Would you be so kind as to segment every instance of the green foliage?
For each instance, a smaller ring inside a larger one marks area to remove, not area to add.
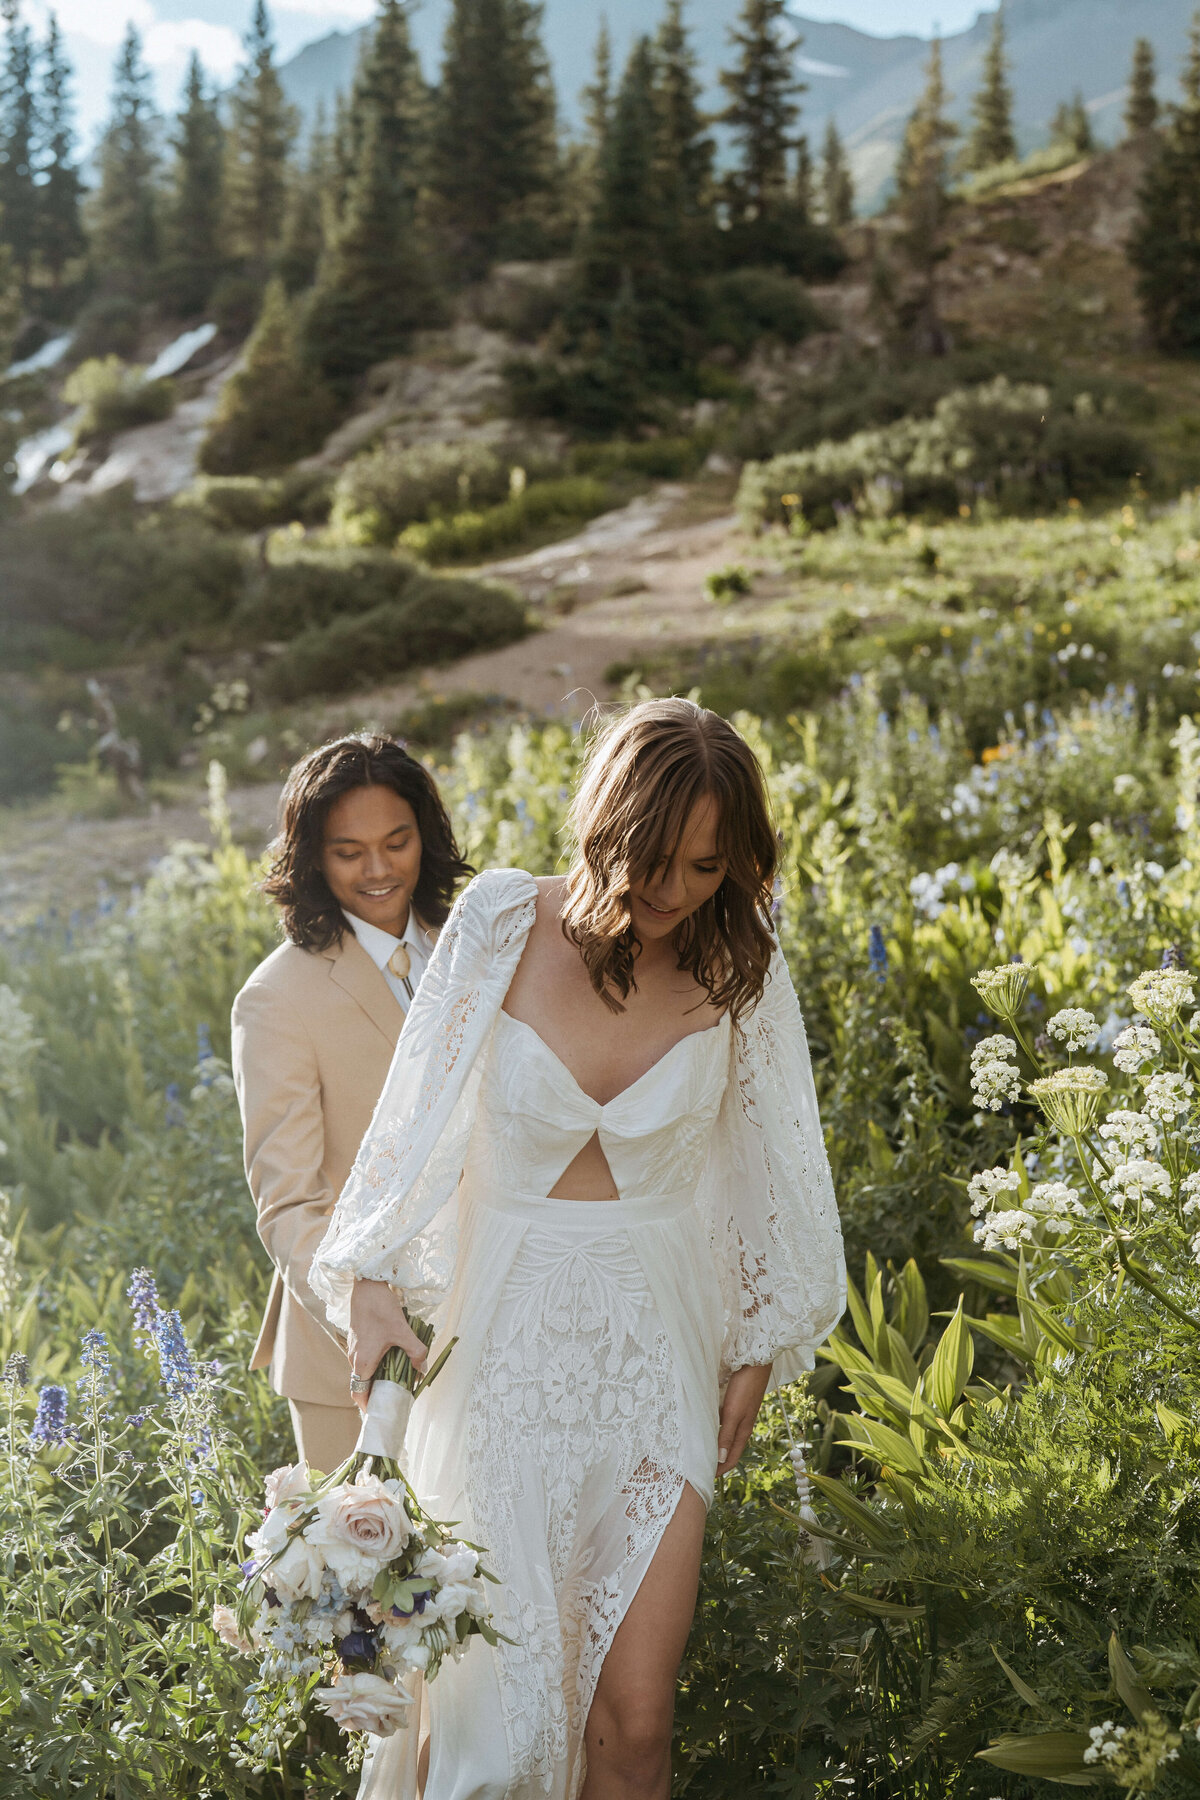
[[[98,157],[100,181],[92,206],[91,251],[108,289],[138,297],[146,292],[157,270],[160,248],[160,226],[156,185],[158,158],[155,140],[157,120],[150,95],[150,73],[143,60],[141,37],[132,22],[128,27],[116,62],[110,120],[101,139]]]
[[[1097,149],[1086,106],[1081,91],[1077,91],[1073,99],[1060,105],[1051,121],[1050,134],[1052,144],[1060,145],[1069,150],[1076,159],[1090,155]]]
[[[823,325],[822,316],[798,280],[772,268],[740,268],[708,278],[704,285],[706,313],[705,333],[712,344],[730,346],[740,358],[748,354],[757,342],[766,339],[789,345],[798,343]]]
[[[796,101],[803,88],[795,73],[795,52],[799,44],[792,34],[783,0],[744,0],[736,25],[729,30],[730,43],[737,56],[733,67],[720,72],[720,81],[729,98],[719,120],[728,128],[737,147],[737,163],[726,184],[731,214],[736,220],[764,220],[785,205],[792,132],[800,111]]]
[[[836,231],[852,222],[855,210],[855,195],[853,179],[843,143],[832,116],[828,123],[823,149],[820,177],[820,190],[824,223]]]
[[[705,578],[706,589],[712,599],[720,603],[744,596],[752,590],[752,578],[743,565],[730,565],[722,569],[713,571]]]
[[[388,545],[409,525],[436,514],[452,513],[469,505],[490,505],[502,499],[510,490],[510,464],[491,447],[473,441],[409,445],[387,440],[351,460],[339,474],[334,493],[332,528],[351,543]]]
[[[408,526],[399,536],[398,547],[432,563],[478,560],[525,542],[537,532],[555,530],[606,511],[612,500],[606,484],[590,476],[580,475],[518,486],[508,500],[479,511],[470,510]]]
[[[161,279],[164,302],[182,317],[204,309],[228,258],[228,249],[223,235],[225,138],[216,95],[208,91],[199,55],[192,52],[173,140],[174,157],[164,219],[164,259]]]
[[[973,102],[975,122],[964,151],[964,167],[976,171],[1015,159],[1018,152],[1013,127],[1013,96],[1007,77],[1008,71],[1003,13],[999,11],[994,17],[991,35],[984,60],[982,82]]]
[[[280,238],[286,199],[286,169],[288,153],[299,123],[292,107],[287,103],[274,60],[274,49],[264,0],[256,0],[245,42],[246,63],[230,98],[229,128],[225,143],[225,254],[246,258],[254,272],[264,276]]]
[[[1124,119],[1130,137],[1137,137],[1153,128],[1159,120],[1159,105],[1156,92],[1156,68],[1153,46],[1147,38],[1139,37],[1135,42]]]
[[[207,474],[237,474],[286,465],[319,446],[336,419],[336,403],[304,351],[299,322],[280,281],[269,284],[257,323],[246,348],[242,363],[225,384],[200,453],[200,465]]]
[[[136,353],[141,329],[141,309],[133,299],[123,295],[99,295],[84,307],[76,322],[71,349],[72,355],[83,361],[112,355],[127,358]]]
[[[781,496],[796,495],[807,520],[820,526],[832,525],[837,507],[851,507],[881,516],[894,512],[945,514],[985,496],[1014,511],[1114,489],[1146,470],[1146,447],[1127,429],[1095,415],[1095,407],[1078,400],[1073,409],[1054,410],[1048,388],[1014,383],[1002,376],[979,388],[955,390],[938,401],[930,420],[910,419],[746,467],[739,493],[739,507],[747,522],[761,524],[788,516]]]
[[[357,611],[344,606],[352,592],[361,604],[378,584],[348,576],[346,590],[332,588],[321,595],[321,608],[335,615],[305,628],[269,667],[265,679],[271,694],[288,701],[313,693],[338,693],[430,664],[493,648],[522,636],[528,628],[522,604],[506,590],[463,579],[447,579],[418,575],[396,562],[396,596]],[[274,595],[275,603],[300,600],[294,589],[289,596]]]
[[[219,529],[250,532],[296,520],[308,524],[322,523],[327,516],[331,502],[329,477],[319,472],[294,469],[279,477],[239,476],[198,476],[191,487],[176,497],[175,505],[181,509],[195,510]]]
[[[55,15],[50,16],[43,53],[41,91],[39,97],[39,153],[41,181],[37,191],[36,239],[40,263],[53,293],[59,290],[70,267],[82,258],[87,245],[81,217],[82,183],[76,157],[77,150],[70,91],[71,73],[63,52],[62,35]]]
[[[146,380],[143,369],[127,365],[116,355],[84,361],[71,374],[63,386],[63,398],[71,405],[82,409],[76,433],[77,443],[169,417],[175,406],[175,384],[169,379]]]

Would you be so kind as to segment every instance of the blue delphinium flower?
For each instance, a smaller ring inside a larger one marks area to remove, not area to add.
[[[355,1630],[342,1639],[338,1647],[338,1653],[343,1662],[354,1660],[360,1660],[373,1663],[378,1651],[378,1639],[372,1631]]]
[[[197,1071],[200,1084],[206,1087],[213,1085],[214,1073],[211,1065],[215,1060],[211,1039],[210,1027],[202,1021],[196,1027],[197,1045]]]
[[[889,965],[886,946],[882,930],[878,924],[873,924],[870,928],[868,942],[868,958],[870,967],[877,980],[882,981],[887,977]]]
[[[180,1085],[176,1082],[170,1082],[165,1089],[164,1123],[169,1130],[184,1126],[186,1120],[186,1114],[180,1098]]]
[[[137,1328],[143,1331],[152,1331],[161,1308],[155,1277],[149,1269],[143,1266],[133,1270],[126,1294],[130,1302]]]
[[[39,1392],[37,1409],[30,1436],[32,1442],[52,1447],[62,1446],[67,1440],[68,1432],[66,1421],[68,1397],[66,1388],[56,1385],[46,1385]]]
[[[4,1366],[2,1377],[3,1384],[17,1391],[23,1390],[29,1383],[29,1364],[27,1356],[21,1353],[13,1353],[7,1360]]]
[[[1185,960],[1181,947],[1177,944],[1171,944],[1164,948],[1161,959],[1161,969],[1182,969],[1185,965]]]
[[[185,1338],[179,1312],[159,1310],[152,1328],[160,1363],[161,1379],[170,1397],[174,1399],[195,1393],[197,1385],[197,1373],[193,1359]]]

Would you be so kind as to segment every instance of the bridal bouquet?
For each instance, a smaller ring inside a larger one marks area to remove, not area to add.
[[[432,1680],[445,1656],[458,1658],[476,1634],[496,1644],[483,1582],[495,1579],[482,1564],[479,1548],[454,1538],[453,1528],[427,1515],[398,1465],[404,1424],[413,1397],[437,1373],[443,1359],[420,1380],[406,1356],[394,1349],[379,1365],[358,1446],[348,1463],[329,1477],[313,1476],[304,1463],[280,1468],[266,1478],[264,1523],[246,1539],[252,1557],[241,1565],[243,1584],[238,1608],[217,1607],[213,1625],[225,1642],[261,1656],[260,1679],[251,1689],[247,1713],[258,1725],[263,1749],[278,1739],[286,1718],[300,1721],[311,1698],[346,1732],[389,1736],[408,1724],[414,1698],[404,1681],[414,1671]],[[426,1343],[433,1332],[413,1322]]]

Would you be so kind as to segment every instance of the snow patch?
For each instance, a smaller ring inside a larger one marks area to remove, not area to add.
[[[217,336],[218,326],[212,322],[207,322],[183,333],[164,348],[144,372],[144,380],[151,381],[165,378],[180,372],[201,349],[208,345]]]
[[[31,355],[11,364],[5,374],[5,379],[10,379],[53,367],[62,360],[73,340],[73,334],[68,333],[50,339]]]

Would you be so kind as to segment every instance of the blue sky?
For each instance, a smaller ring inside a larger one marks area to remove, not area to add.
[[[250,12],[250,0],[53,0],[75,71],[78,120],[84,142],[89,146],[104,115],[113,57],[130,19],[139,26],[163,108],[174,107],[189,53],[196,48],[212,74],[225,83],[233,75],[240,58],[240,36]],[[936,26],[949,33],[966,27],[992,0],[793,0],[794,11],[803,16],[844,22],[879,35],[912,32],[929,35]],[[269,0],[276,38],[282,56],[290,56],[304,44],[333,30],[351,28],[372,16],[375,0]],[[44,28],[48,0],[25,0],[24,10],[39,32]],[[597,9],[593,0],[574,0],[591,20]]]

